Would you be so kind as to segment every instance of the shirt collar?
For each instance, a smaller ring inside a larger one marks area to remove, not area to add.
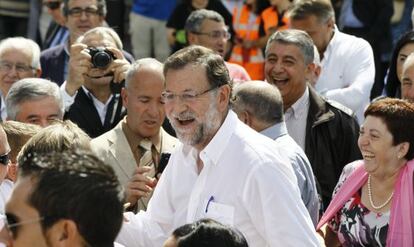
[[[309,90],[307,86],[306,88],[303,95],[287,110],[287,112],[290,111],[292,116],[296,119],[300,118],[301,115],[304,114],[309,104]]]
[[[280,122],[265,129],[260,132],[262,134],[274,140],[281,136],[285,135],[288,133],[287,128],[285,122]]]
[[[239,121],[236,114],[230,109],[223,123],[217,132],[212,139],[207,145],[200,153],[200,157],[203,161],[205,163],[204,157],[208,158],[213,164],[218,164],[218,163],[223,152],[223,147],[227,146],[234,131]]]
[[[336,25],[334,25],[333,35],[330,41],[329,42],[327,47],[323,55],[323,59],[320,62],[322,66],[324,63],[324,61],[327,61],[329,57],[332,53],[336,43],[339,42],[340,42],[340,37],[338,37],[338,33],[339,31]]]

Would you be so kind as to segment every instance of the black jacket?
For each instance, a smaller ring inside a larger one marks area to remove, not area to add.
[[[315,176],[317,180],[325,208],[329,204],[333,190],[340,176],[343,167],[347,164],[362,157],[358,147],[357,142],[359,131],[359,126],[356,120],[353,116],[352,111],[338,103],[325,100],[313,89],[309,87],[309,110],[307,120],[305,143],[305,152],[311,164]]]

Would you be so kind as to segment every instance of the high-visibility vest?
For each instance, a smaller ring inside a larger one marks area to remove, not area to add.
[[[262,12],[261,16],[262,22],[263,20],[264,29],[267,35],[269,35],[269,31],[272,27],[276,30],[283,30],[288,29],[289,19],[286,15],[285,13],[284,15],[280,17],[276,7],[272,6],[271,6],[267,8]]]
[[[232,53],[230,57],[229,62],[236,63],[244,67],[249,74],[253,80],[264,80],[264,57],[261,48],[253,48],[247,49],[236,43],[233,48]],[[233,25],[236,35],[236,39],[241,41],[246,40],[254,41],[259,39],[259,35],[260,17],[256,15],[248,9],[247,5],[243,4],[243,5],[240,4],[234,8],[233,13]]]

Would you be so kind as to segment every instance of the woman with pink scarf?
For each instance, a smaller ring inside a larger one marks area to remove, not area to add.
[[[408,161],[414,159],[414,104],[398,99],[384,98],[371,103],[365,112],[365,120],[360,129],[358,144],[364,160],[354,162],[345,166],[334,193],[332,201],[318,224],[317,229],[323,239],[326,246],[376,246],[399,247],[414,247],[414,187],[413,183],[414,161]]]

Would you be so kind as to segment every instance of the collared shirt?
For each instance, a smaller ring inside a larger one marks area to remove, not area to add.
[[[334,34],[325,51],[321,65],[321,73],[315,87],[318,92],[330,99],[336,101],[349,108],[356,114],[359,124],[364,120],[363,113],[370,100],[370,92],[374,82],[375,76],[375,67],[372,49],[368,42],[363,39],[340,32],[336,27]]]
[[[277,124],[273,125],[266,129],[260,132],[262,134],[276,141],[284,149],[283,154],[285,154],[290,160],[297,179],[299,188],[301,192],[302,200],[307,208],[312,220],[315,227],[318,221],[319,211],[319,199],[316,186],[315,178],[309,161],[305,153],[293,139],[288,134],[285,122],[282,122]]]
[[[124,133],[132,152],[134,156],[136,162],[139,164],[141,157],[140,152],[138,151],[140,143],[144,138],[143,138],[132,131],[127,124],[127,116],[126,115],[122,121],[122,130]],[[161,147],[162,133],[160,130],[158,134],[148,139],[155,147],[159,155],[161,152]]]
[[[286,124],[289,134],[303,150],[305,150],[305,146],[306,128],[307,118],[309,110],[309,91],[307,87],[304,93],[291,107],[286,110],[285,115],[285,120]]]
[[[103,103],[99,100],[91,93],[90,93],[88,89],[83,86],[82,85],[82,90],[84,90],[85,94],[89,96],[91,99],[97,111],[102,124],[103,125],[105,121],[106,111],[107,113],[108,106],[112,98],[113,97],[117,97],[118,100],[121,100],[119,94],[115,95],[110,95],[110,96],[105,103]],[[64,103],[65,111],[68,111],[71,105],[74,103],[77,92],[72,96],[71,96],[67,93],[65,88],[66,86],[66,80],[60,87],[60,89]]]
[[[291,165],[279,152],[279,145],[272,140],[254,131],[239,120],[234,112],[230,111],[222,125],[209,143],[200,153],[191,146],[180,144],[172,155],[169,163],[159,181],[146,212],[139,212],[136,216],[127,212],[126,216],[129,221],[124,223],[116,241],[127,246],[161,246],[173,230],[181,225],[195,221],[202,218],[211,218],[236,227],[243,233],[250,247],[281,246],[319,246],[311,220],[307,211],[301,200],[296,178]],[[204,164],[203,169],[198,174],[197,161],[198,155]]]

